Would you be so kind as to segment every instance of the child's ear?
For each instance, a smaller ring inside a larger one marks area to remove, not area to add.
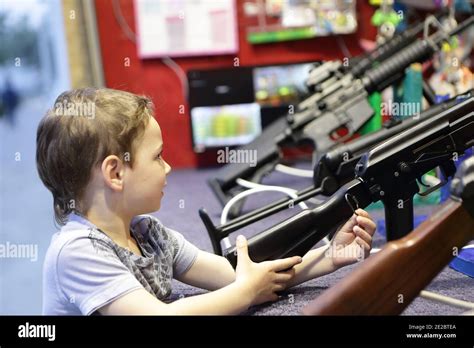
[[[105,158],[102,163],[101,169],[106,185],[115,191],[121,191],[123,188],[123,179],[124,165],[122,161],[118,157],[114,155],[110,155]]]

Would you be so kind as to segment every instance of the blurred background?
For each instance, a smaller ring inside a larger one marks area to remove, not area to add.
[[[165,158],[175,170],[169,180],[169,193],[158,216],[167,225],[180,231],[201,248],[212,251],[211,244],[196,211],[204,204],[216,219],[222,208],[205,182],[219,164],[216,158],[217,152],[227,146],[235,147],[248,143],[307,92],[305,81],[313,63],[356,56],[371,48],[385,34],[374,19],[382,1],[354,0],[335,1],[207,0],[200,1],[140,0],[0,0],[0,247],[4,249],[0,262],[0,314],[41,314],[42,290],[42,263],[52,235],[57,229],[54,223],[51,194],[44,188],[37,174],[35,160],[35,139],[38,122],[63,90],[87,86],[116,88],[150,96],[156,105],[156,117],[162,129],[166,150]],[[445,6],[444,1],[389,1],[393,11],[402,11],[406,23],[419,20]],[[286,149],[287,157],[303,169],[311,169],[311,156],[305,147]],[[441,192],[419,206],[419,215],[424,216],[440,202]],[[249,201],[247,208],[256,208],[281,196],[270,194],[262,201]],[[303,178],[296,184],[282,181],[295,188],[301,188],[311,183],[311,178]],[[27,248],[23,256],[6,252],[21,246]],[[384,219],[379,206],[373,207],[375,215]],[[472,31],[461,42],[474,42]],[[455,93],[447,87],[439,93],[446,95]],[[460,6],[470,6],[468,1],[459,1]],[[468,55],[465,65],[473,64]],[[397,29],[403,32],[404,23]]]
[[[14,245],[29,245],[33,247],[31,257],[3,257],[0,261],[0,313],[5,314],[41,314],[41,280],[42,260],[49,242],[53,226],[51,218],[52,208],[50,193],[44,189],[38,178],[35,162],[35,147],[36,128],[48,105],[52,105],[59,92],[71,88],[64,22],[61,1],[57,0],[47,1],[1,1],[0,6],[0,80],[1,102],[0,135],[0,240],[5,247],[10,243]]]

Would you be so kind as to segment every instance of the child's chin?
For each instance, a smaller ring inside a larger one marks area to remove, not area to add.
[[[140,214],[135,214],[138,215],[149,214],[153,213],[157,211],[161,208],[161,202],[159,202],[153,206],[151,206],[148,208],[147,209],[143,209],[143,212],[138,213]]]

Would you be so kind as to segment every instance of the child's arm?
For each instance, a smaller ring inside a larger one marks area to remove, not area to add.
[[[360,222],[356,220],[355,214],[336,235],[330,249],[326,246],[311,250],[303,256],[303,262],[294,267],[295,277],[288,283],[288,287],[294,286],[304,282],[330,273],[345,265],[356,262],[361,246],[367,254],[370,250],[370,247],[375,229],[375,224],[364,210],[361,209],[357,211]],[[231,283],[235,280],[235,271],[227,260],[223,257],[203,251],[199,251],[198,257],[190,270],[177,279],[187,284],[209,290],[215,290],[223,287]]]
[[[236,275],[234,268],[225,257],[214,254],[201,250],[199,250],[197,257],[193,264],[187,272],[176,278],[177,280],[190,285],[211,291],[219,289],[230,284],[235,281]]]
[[[255,263],[251,261],[248,255],[247,243],[245,238],[238,238],[238,262],[235,274],[235,281],[218,290],[204,294],[181,299],[170,304],[166,304],[156,298],[143,289],[133,291],[100,308],[99,313],[113,315],[170,315],[174,314],[183,315],[220,315],[237,314],[245,310],[250,306],[278,299],[276,292],[281,291],[286,288],[286,284],[294,276],[293,267],[302,261],[300,257],[293,257],[285,259]],[[209,278],[213,276],[208,270],[202,270],[201,278]],[[226,281],[230,280],[230,271],[226,267],[222,273],[227,277]],[[206,285],[218,286],[218,283],[206,282]],[[202,267],[198,265],[198,270]]]
[[[295,273],[295,277],[288,282],[288,288],[332,272],[342,267],[356,262],[368,256],[371,250],[372,238],[375,232],[376,226],[368,213],[359,208],[356,212],[346,223],[335,235],[330,245],[311,250],[303,256],[303,262],[294,267]]]
[[[99,309],[99,312],[104,315],[230,315],[237,314],[244,311],[251,305],[252,297],[248,295],[244,296],[244,288],[234,283],[219,290],[205,294],[184,298],[176,301],[170,304],[167,304],[159,300],[144,289],[140,289],[133,291],[126,295]]]

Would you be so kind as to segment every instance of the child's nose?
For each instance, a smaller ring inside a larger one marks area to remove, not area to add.
[[[168,175],[171,171],[171,167],[165,160],[165,174]]]

